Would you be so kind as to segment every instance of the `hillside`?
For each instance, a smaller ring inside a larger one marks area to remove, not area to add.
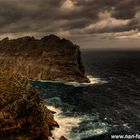
[[[48,137],[51,136],[51,131],[54,127],[58,127],[58,126],[57,122],[53,119],[53,113],[55,112],[50,111],[45,105],[43,101],[38,95],[35,89],[33,89],[31,85],[28,83],[26,79],[22,78],[21,78],[17,75],[12,75],[12,76],[7,73],[0,73],[0,140],[48,140]]]

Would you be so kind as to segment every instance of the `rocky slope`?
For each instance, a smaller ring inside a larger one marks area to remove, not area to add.
[[[48,140],[48,137],[51,136],[51,129],[53,129],[53,127],[58,126],[57,122],[54,121],[53,116],[53,112],[48,109],[45,105],[43,101],[32,87],[27,81],[26,79],[21,78],[17,75],[12,76],[7,73],[0,73],[0,140]]]
[[[50,35],[43,38],[39,40],[34,38],[35,37],[26,37],[10,40],[6,38],[0,41],[0,69],[6,70],[10,72],[11,73],[17,73],[23,76],[27,77],[31,79],[48,80],[53,80],[70,81],[85,82],[89,82],[89,81],[85,76],[85,70],[81,60],[81,56],[80,52],[79,47],[75,45],[71,42],[65,39],[61,39],[58,37],[54,35]]]

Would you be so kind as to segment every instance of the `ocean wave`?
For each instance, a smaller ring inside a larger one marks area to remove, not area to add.
[[[88,86],[96,84],[104,84],[108,82],[104,80],[103,80],[100,78],[93,77],[92,75],[88,75],[86,76],[90,81],[90,83],[85,83],[71,82],[66,82],[63,84],[68,85],[73,85],[75,87],[82,87],[80,86],[84,87],[82,86]]]
[[[58,81],[46,80],[38,80],[39,82],[46,83],[56,83],[61,84],[68,85],[76,87],[83,87],[92,85],[97,84],[104,84],[108,82],[104,80],[103,80],[100,78],[93,77],[92,75],[87,75],[87,77],[90,81],[90,83],[85,83],[71,82]],[[37,80],[33,80],[31,81],[35,81]]]
[[[81,115],[69,116],[64,115],[62,110],[53,106],[48,106],[47,104],[47,107],[51,110],[55,111],[56,112],[55,116],[55,120],[57,121],[60,126],[60,128],[57,128],[54,130],[52,132],[53,137],[49,137],[51,138],[48,140],[60,140],[58,139],[62,136],[65,136],[67,139],[72,140],[80,140],[84,138],[88,138],[89,137],[98,135],[103,134],[108,132],[108,125],[105,123],[101,121],[95,122],[95,120],[99,120],[98,115],[96,116]]]
[[[71,133],[73,127],[78,127],[81,118],[75,117],[68,117],[64,116],[62,110],[58,108],[52,107],[54,106],[48,106],[47,104],[47,108],[56,112],[55,117],[55,119],[58,123],[60,127],[58,128],[54,128],[56,129],[52,131],[52,133],[53,139],[51,136],[49,140],[60,140],[58,139],[62,136],[64,136],[70,140],[72,140],[70,136],[71,134]]]
[[[94,77],[91,75],[87,75],[87,77],[90,81],[91,84],[103,84],[108,82],[104,80],[103,79]]]

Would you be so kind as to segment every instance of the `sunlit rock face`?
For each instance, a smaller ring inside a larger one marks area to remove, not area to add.
[[[5,70],[5,69],[11,72],[12,73],[17,73],[25,77],[27,77],[31,79],[40,80],[53,80],[68,81],[85,82],[89,82],[89,81],[85,76],[85,71],[84,67],[82,63],[80,51],[78,46],[75,45],[71,42],[65,39],[61,39],[58,37],[54,35],[50,35],[50,36],[43,37],[42,39],[38,40],[33,37],[25,37],[12,40],[10,40],[6,38],[0,41],[0,68]]]
[[[58,126],[57,122],[55,120],[54,122],[52,111],[48,110],[43,101],[38,95],[35,89],[33,89],[31,85],[28,83],[26,79],[21,78],[17,75],[12,76],[7,73],[0,73],[0,140],[36,140],[34,139],[41,140],[48,140],[49,136],[51,136],[51,132],[52,128]]]

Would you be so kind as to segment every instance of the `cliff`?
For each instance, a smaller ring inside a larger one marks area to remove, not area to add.
[[[71,42],[65,39],[61,39],[58,37],[54,35],[50,35],[50,36],[43,37],[43,38],[39,40],[34,38],[35,37],[26,37],[10,40],[6,38],[0,41],[0,67],[2,70],[6,70],[10,72],[11,73],[17,73],[25,77],[36,80],[51,80],[70,81],[85,82],[89,82],[89,81],[85,76],[85,71],[84,67],[82,63],[80,51],[79,47]]]
[[[32,86],[28,83],[26,79],[21,78],[17,75],[12,76],[7,73],[0,73],[0,140],[48,140],[48,137],[51,136],[51,131],[54,127],[58,126],[57,122],[54,121],[52,111],[48,110],[43,101],[38,95],[36,92],[36,90],[32,88]]]

